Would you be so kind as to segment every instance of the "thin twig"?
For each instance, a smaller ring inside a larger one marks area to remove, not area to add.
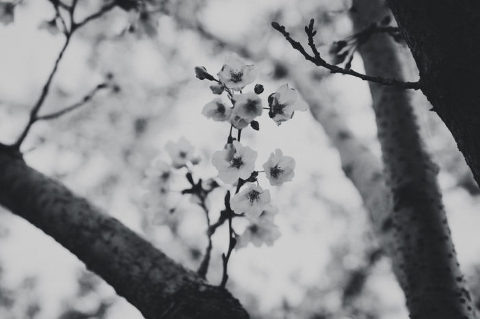
[[[100,8],[97,12],[88,16],[81,21],[77,23],[74,23],[73,25],[75,29],[82,27],[90,21],[95,19],[101,16],[112,9],[117,5],[115,1],[112,2],[107,4],[106,4]]]
[[[43,87],[40,95],[37,101],[31,110],[29,120],[26,126],[15,143],[14,144],[15,148],[19,148],[26,137],[32,126],[37,120],[37,116],[40,109],[43,104],[46,97],[50,89],[51,83],[57,71],[60,62],[71,39],[71,35],[67,35],[65,42],[58,55],[55,61],[54,66],[49,75],[46,82]]]
[[[292,47],[303,55],[305,59],[318,66],[326,68],[332,73],[337,73],[349,75],[359,78],[363,80],[389,86],[393,86],[405,89],[412,89],[416,90],[421,89],[421,81],[411,82],[406,82],[398,80],[366,75],[353,70],[340,67],[326,62],[321,56],[317,49],[314,41],[314,37],[316,33],[313,29],[313,24],[314,20],[312,19],[309,25],[304,28],[308,38],[308,44],[314,55],[309,54],[305,49],[302,44],[292,38],[289,32],[286,31],[285,27],[276,22],[272,22],[272,27],[283,35],[286,40],[290,43]]]
[[[84,105],[92,99],[100,90],[108,88],[108,86],[106,83],[102,83],[98,85],[86,95],[79,101],[73,104],[58,111],[53,112],[48,114],[37,116],[37,121],[44,120],[50,120],[55,119],[80,107]]]
[[[55,8],[58,14],[60,14],[58,10],[60,6],[66,10],[67,10],[70,17],[70,28],[65,28],[65,35],[66,37],[65,42],[60,51],[54,63],[54,65],[43,87],[39,97],[31,109],[29,119],[25,127],[13,145],[18,150],[27,136],[33,124],[39,120],[38,114],[50,90],[53,78],[57,72],[59,64],[71,40],[73,33],[88,22],[100,17],[105,13],[112,9],[116,4],[116,1],[103,6],[100,10],[84,19],[79,23],[75,23],[74,16],[75,10],[78,0],[73,0],[71,6],[63,5],[58,1],[51,1]],[[73,108],[79,107],[77,105]],[[63,17],[62,19],[64,23]]]
[[[208,209],[206,206],[205,202],[205,198],[201,198],[200,201],[200,206],[203,210],[205,214],[207,223],[207,232],[208,244],[202,261],[197,271],[197,273],[201,278],[205,279],[208,271],[211,254],[212,248],[212,237],[213,233],[210,232],[211,222]]]

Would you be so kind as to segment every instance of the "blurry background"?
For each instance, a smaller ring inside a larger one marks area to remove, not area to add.
[[[149,1],[155,9],[132,25],[132,15],[118,8],[81,30],[68,48],[43,111],[53,111],[78,100],[110,74],[121,89],[117,92],[104,91],[83,107],[57,120],[36,124],[24,146],[28,163],[45,174],[58,178],[77,193],[88,198],[127,225],[147,238],[168,255],[191,269],[197,268],[206,244],[204,215],[186,199],[177,203],[177,226],[172,229],[142,209],[142,179],[150,161],[159,154],[165,156],[164,143],[183,136],[192,142],[203,159],[198,171],[201,176],[212,176],[216,171],[210,164],[211,153],[222,148],[228,132],[227,124],[210,121],[200,114],[202,107],[213,98],[207,83],[195,78],[193,68],[202,64],[213,74],[218,73],[227,54],[236,53],[257,66],[260,75],[256,82],[265,85],[263,100],[285,82],[295,88],[299,77],[315,82],[317,96],[342,114],[357,138],[368,144],[374,153],[380,156],[369,91],[366,82],[338,75],[331,76],[303,61],[270,25],[270,21],[279,21],[302,36],[303,27],[312,16],[318,22],[320,50],[328,51],[329,44],[352,33],[349,17],[350,1],[334,0],[235,1],[225,0],[180,1]],[[260,131],[246,130],[241,138],[259,153],[257,165],[264,162],[276,147],[297,160],[296,176],[292,182],[271,190],[274,204],[280,209],[276,219],[283,236],[272,247],[249,247],[234,252],[230,265],[230,288],[254,318],[407,318],[403,296],[391,272],[388,260],[382,256],[370,230],[368,218],[357,191],[343,173],[337,152],[310,113],[297,112],[294,118],[278,127],[265,114],[260,120]],[[59,244],[25,221],[0,209],[0,318],[142,318],[139,312],[96,276],[87,272],[83,264]],[[63,43],[63,36],[40,25],[54,17],[53,6],[46,1],[22,1],[16,6],[14,23],[0,27],[0,140],[5,143],[12,142],[18,135]],[[474,245],[480,223],[478,191],[449,133],[435,116],[428,113],[428,103],[419,97],[416,111],[426,144],[441,169],[439,177],[459,259],[473,289],[479,284],[480,245]],[[227,247],[227,228],[217,231],[208,280],[219,283],[221,275],[221,254]],[[97,1],[80,1],[79,15],[96,11]],[[362,71],[361,58],[355,57],[352,68]],[[290,78],[292,67],[298,74]]]

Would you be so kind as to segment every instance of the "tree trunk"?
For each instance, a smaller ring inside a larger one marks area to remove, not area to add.
[[[436,178],[438,168],[431,160],[424,148],[411,104],[411,91],[369,83],[372,95],[382,153],[384,161],[386,181],[393,194],[393,215],[391,221],[384,227],[393,229],[395,238],[395,248],[392,261],[400,271],[400,283],[405,293],[410,316],[414,319],[431,319],[476,318],[476,314],[458,264]],[[399,47],[388,35],[377,34],[360,48],[367,74],[404,80],[407,76],[405,68],[408,62]],[[382,0],[358,0],[353,2],[356,9],[352,16],[356,31],[362,30],[371,23],[379,21],[390,13]]]
[[[453,135],[471,170],[478,185],[480,182],[480,118],[480,92],[479,87],[480,67],[476,64],[480,55],[480,1],[476,0],[455,1],[451,0],[387,0],[411,51],[418,67],[422,84],[422,90],[433,106],[433,110],[441,117]]]
[[[175,319],[248,318],[248,315],[237,300],[232,297],[226,290],[208,285],[193,273],[184,269],[135,233],[124,226],[117,220],[104,214],[84,199],[76,196],[62,185],[27,166],[19,154],[0,145],[0,204],[12,212],[24,218],[53,238],[83,261],[90,270],[96,273],[112,286],[118,294],[124,297],[141,311],[147,319],[168,318]]]

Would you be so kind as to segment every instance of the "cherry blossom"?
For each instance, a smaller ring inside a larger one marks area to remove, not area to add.
[[[306,111],[308,107],[304,104],[297,103],[297,93],[293,88],[289,88],[288,84],[284,84],[274,93],[269,96],[268,101],[270,110],[269,111],[269,116],[279,125],[283,122],[288,120],[292,118],[295,111]]]
[[[226,149],[218,151],[213,154],[212,162],[219,172],[218,176],[223,182],[232,184],[238,180],[239,178],[246,179],[250,176],[254,169],[255,165],[255,161],[257,157],[257,153],[249,147],[241,145],[241,143],[237,141],[233,141],[233,143],[227,145]]]
[[[206,104],[202,110],[202,114],[209,118],[213,119],[215,121],[225,121],[229,119],[232,113],[232,109],[223,102],[220,98],[217,98],[212,101]]]
[[[246,65],[242,60],[235,56],[229,56],[227,59],[220,72],[217,74],[221,82],[230,89],[238,91],[242,89],[247,85],[251,83],[255,80],[256,74],[256,68],[252,65]]]
[[[176,168],[180,168],[184,166],[188,163],[194,161],[192,162],[197,162],[197,159],[193,156],[194,149],[191,143],[183,137],[175,143],[171,141],[166,144],[166,149],[170,156],[172,161],[172,166]]]
[[[247,227],[244,231],[237,239],[237,243],[236,248],[239,249],[247,246],[251,242],[254,246],[259,247],[263,244],[265,244],[268,246],[272,246],[274,242],[281,236],[280,232],[277,226],[275,225],[273,220],[276,213],[277,213],[277,209],[271,205],[267,205],[267,206],[257,219],[254,219]]]
[[[269,190],[263,190],[260,186],[252,184],[240,192],[234,195],[234,196],[231,200],[231,208],[238,214],[244,213],[247,216],[251,218],[258,218],[270,202],[271,199]]]
[[[263,110],[261,100],[255,93],[248,93],[244,94],[238,94],[233,96],[232,98],[234,106],[230,120],[230,122],[234,127],[238,129],[242,129],[249,125],[252,120],[261,115]]]
[[[256,117],[260,116],[262,113],[262,102],[258,95],[252,92],[249,93],[233,95],[232,99],[234,103],[234,112],[240,116],[246,119],[250,119],[252,120]]]
[[[294,178],[295,161],[292,157],[288,156],[284,156],[280,149],[276,149],[274,153],[271,154],[268,160],[264,163],[263,167],[267,177],[269,181],[272,186],[279,186],[285,182],[290,181]]]

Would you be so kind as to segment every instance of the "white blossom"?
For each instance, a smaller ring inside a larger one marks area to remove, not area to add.
[[[232,113],[232,109],[223,102],[220,98],[217,98],[212,101],[206,104],[202,110],[202,114],[209,118],[213,119],[215,121],[224,121],[229,120]]]
[[[258,218],[254,219],[247,227],[244,231],[237,239],[237,243],[236,248],[238,249],[242,248],[246,246],[251,242],[254,246],[258,247],[265,243],[268,247],[269,246],[273,245],[274,241],[280,237],[280,232],[278,228],[274,223],[274,217],[277,212],[276,208],[268,204],[265,209]]]
[[[226,60],[225,64],[222,67],[221,71],[217,74],[220,80],[224,85],[233,90],[241,90],[247,85],[251,83],[255,80],[256,74],[256,70],[254,65],[247,65],[240,59],[236,56],[229,56]]]
[[[249,125],[251,121],[262,114],[263,109],[261,99],[254,93],[250,92],[250,93],[234,95],[232,99],[234,103],[234,107],[230,118],[230,122],[234,127],[238,129],[242,129]]]
[[[268,101],[270,110],[269,111],[269,116],[279,125],[283,122],[288,120],[292,118],[295,111],[306,111],[308,107],[304,104],[297,103],[297,93],[293,88],[289,88],[288,84],[284,84],[274,93],[269,96]]]
[[[271,185],[276,186],[283,184],[285,182],[290,181],[294,178],[295,161],[292,157],[288,156],[284,156],[280,149],[276,149],[274,153],[271,154],[268,160],[264,163],[263,167],[266,175]]]
[[[171,141],[166,144],[166,149],[169,154],[171,158],[173,167],[180,168],[184,166],[188,163],[194,161],[196,162],[198,160],[194,156],[194,149],[191,143],[182,136],[176,143]]]
[[[258,218],[270,202],[271,199],[269,190],[263,190],[260,186],[252,184],[240,192],[234,195],[231,201],[231,208],[238,214],[243,213],[250,218]]]
[[[226,149],[218,151],[213,154],[212,162],[219,172],[218,176],[223,182],[232,184],[238,180],[239,178],[246,179],[250,176],[254,169],[257,156],[257,152],[247,146],[243,146],[237,141],[233,141],[233,143],[227,145]]]
[[[257,117],[261,115],[263,110],[261,100],[258,95],[252,92],[242,94],[235,94],[232,98],[234,105],[234,111],[240,116],[246,119],[250,119],[252,120]]]

